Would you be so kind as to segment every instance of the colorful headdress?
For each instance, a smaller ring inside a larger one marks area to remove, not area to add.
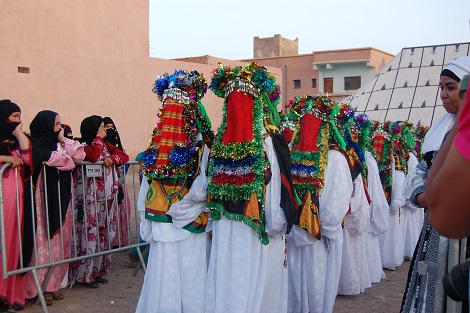
[[[401,121],[391,122],[386,120],[381,127],[381,132],[377,132],[376,137],[380,137],[379,134],[383,136],[382,154],[380,159],[381,160],[377,159],[379,169],[379,173],[383,189],[388,202],[390,203],[391,199],[392,179],[392,161],[395,156],[394,153],[395,147],[398,143],[398,139],[400,135],[401,131]],[[403,170],[402,163],[397,158],[395,164],[397,170],[398,169]],[[375,144],[375,137],[374,141]]]
[[[302,97],[296,97],[289,102],[289,115],[295,124],[293,138],[290,144],[291,148],[291,167],[294,184],[298,195],[302,197],[305,192],[309,190],[315,193],[323,187],[324,173],[327,162],[328,146],[330,134],[330,115],[335,109],[336,103],[326,97],[320,97],[304,96]]]
[[[196,71],[187,72],[177,69],[172,75],[166,73],[156,79],[152,90],[163,104],[158,114],[159,122],[155,128],[148,148],[142,156],[141,163],[147,177],[156,179],[185,177],[193,175],[197,168],[197,158],[194,151],[203,144],[196,139],[198,133],[209,139],[213,138],[210,121],[200,100],[207,91],[207,84],[205,78]]]
[[[362,174],[363,180],[367,174],[365,164],[365,151],[359,142],[359,136],[354,119],[355,115],[355,110],[347,104],[342,103],[339,107],[339,113],[336,119],[335,119],[338,129],[345,141],[345,150],[347,157],[353,182],[359,174]]]
[[[415,127],[413,127],[411,131],[414,137],[415,141],[415,142],[414,152],[416,156],[420,161],[422,159],[422,155],[421,148],[426,134],[429,128],[430,127],[423,125],[419,120]]]
[[[212,79],[209,87],[217,96],[225,98],[223,110],[223,118],[213,145],[208,166],[208,189],[209,201],[207,205],[212,211],[214,220],[220,219],[220,213],[229,219],[242,221],[257,231],[262,242],[266,244],[268,239],[264,229],[264,198],[263,194],[265,183],[264,172],[267,166],[265,159],[263,145],[263,124],[265,103],[262,99],[267,98],[267,94],[274,91],[276,87],[275,77],[264,67],[252,63],[242,67],[227,68],[222,65],[214,70]],[[250,212],[236,212],[229,209],[230,203],[256,199],[260,204],[259,208]]]
[[[334,133],[333,129],[337,130],[333,120],[337,116],[338,110],[338,105],[331,98],[325,97],[314,97],[308,96],[296,97],[289,101],[289,119],[284,121],[282,125],[283,133],[287,130],[293,131],[292,140],[290,143],[292,180],[297,194],[302,200],[299,210],[298,223],[299,227],[305,230],[310,234],[318,239],[321,237],[319,214],[319,191],[324,187],[324,173],[327,164],[329,145],[329,141],[336,137]]]
[[[371,133],[372,123],[369,119],[368,115],[364,113],[360,113],[354,117],[354,126],[352,127],[352,131],[357,133],[357,142],[362,153],[364,157],[364,160],[362,165],[363,167],[362,173],[363,179],[367,179],[367,163],[365,160],[365,155],[366,151],[371,151],[372,147],[371,142],[372,142]]]

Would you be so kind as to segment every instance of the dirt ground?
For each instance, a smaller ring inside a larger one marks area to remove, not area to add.
[[[97,289],[92,289],[79,285],[63,290],[66,299],[56,301],[48,309],[50,313],[84,313],[93,312],[104,313],[119,312],[126,313],[135,312],[143,280],[144,272],[141,270],[133,277],[134,269],[127,266],[125,262],[126,251],[113,254],[111,273],[107,276],[110,284],[102,285]],[[394,272],[386,271],[387,279],[367,289],[365,294],[354,296],[337,296],[334,313],[366,312],[370,313],[379,312],[399,312],[403,292],[405,287],[408,269],[410,261],[406,262]],[[28,313],[43,313],[41,306],[28,301],[23,312]]]

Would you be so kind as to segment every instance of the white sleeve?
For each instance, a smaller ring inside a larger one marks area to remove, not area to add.
[[[144,241],[149,242],[152,238],[152,226],[151,221],[145,218],[145,205],[146,197],[149,187],[148,181],[147,181],[146,177],[143,177],[140,188],[138,197],[137,206],[138,210],[140,213],[140,236]]]
[[[392,164],[393,168],[392,173],[392,188],[391,197],[390,210],[393,214],[393,212],[398,212],[399,208],[403,207],[406,201],[405,197],[403,196],[402,189],[405,179],[405,175],[403,171],[398,171],[395,166],[395,162],[393,160]]]
[[[334,150],[330,150],[328,153],[328,163],[324,175],[324,187],[320,193],[319,204],[321,231],[322,235],[331,239],[335,239],[338,233],[341,229],[342,220],[349,209],[349,205],[353,189],[353,184],[348,164],[345,158],[341,152]]]
[[[284,212],[280,206],[281,200],[281,177],[279,164],[273,147],[272,138],[269,137],[264,140],[264,145],[271,168],[271,177],[270,181],[266,187],[265,210],[266,231],[269,236],[276,236],[285,234],[287,230],[287,224]]]
[[[370,206],[367,199],[363,183],[362,175],[358,175],[358,176],[354,182],[355,193],[350,202],[351,208],[351,214],[347,215],[345,228],[346,227],[350,234],[355,235],[362,235],[367,226],[369,222],[370,212]]]
[[[206,171],[209,153],[209,149],[205,145],[199,171],[199,174],[193,182],[189,191],[181,200],[172,204],[166,214],[172,217],[172,222],[175,227],[182,228],[194,221],[205,209],[207,200],[207,186],[208,180],[206,175]]]
[[[370,228],[371,233],[375,236],[385,233],[388,229],[389,211],[389,206],[384,193],[379,174],[378,166],[376,161],[371,152],[366,152],[366,157],[368,173],[368,187],[369,195],[371,200],[371,204],[370,211],[371,211]]]
[[[416,188],[420,186],[424,186],[427,177],[427,173],[420,170],[418,166],[419,163],[414,155],[411,155],[408,163],[408,173],[402,186],[402,193],[405,199],[411,199],[413,192]]]

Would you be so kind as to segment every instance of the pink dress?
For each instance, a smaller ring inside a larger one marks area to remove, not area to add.
[[[470,90],[467,94],[465,103],[459,116],[459,120],[458,133],[454,140],[454,144],[459,152],[468,160],[470,160]]]
[[[46,219],[45,192],[44,175],[42,168],[36,184],[35,196],[36,206],[36,244],[30,264],[30,266],[38,265],[63,260],[70,259],[71,255],[72,239],[72,218],[71,201],[69,204],[65,218],[62,224],[62,232],[59,230],[50,241],[50,249],[49,249]],[[51,167],[54,167],[62,171],[68,171],[75,168],[76,163],[84,161],[85,155],[84,148],[79,142],[65,138],[65,147],[59,146],[58,151],[53,151],[50,158],[45,164]],[[60,288],[62,282],[68,273],[69,263],[55,266],[49,280],[44,292],[57,292]],[[38,294],[32,273],[28,272],[25,276],[26,298],[33,298]],[[36,270],[40,283],[42,285],[47,274],[48,268]]]
[[[17,206],[19,210],[21,225],[23,222],[23,192],[24,188],[22,179],[19,170],[9,168],[4,172],[3,179],[3,186],[2,190],[4,199],[4,216],[6,241],[7,245],[5,249],[7,257],[8,270],[13,270],[18,269],[18,264],[20,264],[20,248],[18,234]],[[25,282],[23,275],[13,275],[4,280],[0,275],[0,299],[5,301],[10,305],[16,303],[22,306],[25,306],[25,290],[24,286]],[[31,166],[32,161],[32,157],[29,150],[15,150],[14,155],[20,157],[26,165]],[[17,204],[17,185],[18,187],[18,197],[19,201]],[[0,261],[0,269],[2,269],[2,264]]]

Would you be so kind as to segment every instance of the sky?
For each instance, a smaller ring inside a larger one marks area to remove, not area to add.
[[[470,42],[470,0],[234,0],[230,1],[216,0],[181,0],[177,1],[149,0],[149,51],[151,57],[168,59],[208,55],[232,60],[253,58],[253,37],[267,38],[279,34],[284,38],[293,40],[298,37],[298,54],[307,54],[316,51],[372,47],[397,55],[402,48],[455,43]]]

